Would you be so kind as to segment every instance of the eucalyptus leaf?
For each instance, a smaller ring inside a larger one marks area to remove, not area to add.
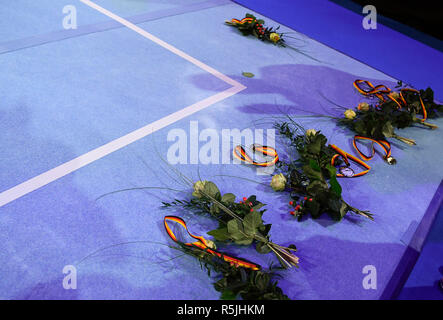
[[[252,236],[258,232],[258,229],[263,223],[261,216],[261,215],[258,211],[254,211],[250,213],[244,218],[243,223],[245,233]]]
[[[213,182],[209,181],[207,181],[204,186],[204,193],[211,197],[216,198],[218,194],[219,196],[220,194],[220,192],[218,188]]]
[[[386,122],[383,127],[382,130],[383,135],[388,138],[395,136],[394,135],[394,128],[390,122]]]
[[[227,225],[227,229],[229,234],[231,238],[235,240],[235,242],[245,240],[246,238],[242,223],[236,219],[231,219],[233,220],[228,221]]]
[[[223,242],[231,239],[227,228],[225,227],[223,228],[221,228],[209,231],[207,234],[213,236],[215,240]]]
[[[242,72],[242,75],[249,78],[253,78],[255,75],[253,73],[247,72]]]
[[[231,193],[227,193],[223,195],[221,199],[221,202],[228,205],[234,203],[236,198],[237,197],[233,194]]]

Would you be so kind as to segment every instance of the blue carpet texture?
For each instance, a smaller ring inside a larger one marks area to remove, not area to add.
[[[351,85],[357,77],[394,87],[397,79],[303,34],[300,26],[282,27],[282,31],[292,33],[291,45],[301,48],[316,60],[291,50],[260,42],[252,37],[244,37],[223,22],[228,19],[244,17],[246,8],[228,1],[156,0],[145,8],[142,1],[97,0],[98,4],[129,20],[139,16],[138,26],[247,87],[241,92],[159,130],[61,178],[0,207],[0,299],[219,299],[219,294],[212,286],[213,281],[193,258],[181,257],[166,245],[171,243],[163,228],[163,216],[173,214],[183,217],[194,234],[204,234],[218,225],[215,221],[180,210],[163,210],[160,202],[188,196],[172,168],[163,162],[172,143],[168,137],[172,130],[183,130],[189,136],[191,121],[197,121],[199,130],[212,129],[221,135],[223,129],[268,129],[283,112],[296,117],[304,127],[321,130],[332,143],[352,153],[352,133],[340,127],[329,117],[305,117],[315,115],[341,116],[344,111],[329,101],[353,108],[362,100]],[[29,1],[20,0],[8,3],[7,10],[0,10],[1,48],[7,48],[0,55],[2,70],[0,81],[0,194],[36,176],[137,129],[227,89],[226,83],[126,27],[118,27],[106,17],[79,1],[70,1],[77,9],[80,34],[73,36],[71,30],[61,30],[63,1],[42,0],[29,5]],[[398,161],[397,166],[388,166],[378,155],[371,161],[372,171],[362,178],[341,180],[345,200],[358,208],[370,210],[375,216],[374,222],[351,215],[338,224],[325,216],[317,220],[296,221],[288,214],[288,194],[272,192],[269,186],[270,177],[257,175],[255,169],[244,165],[214,163],[185,164],[173,166],[189,177],[215,181],[223,193],[232,192],[242,197],[254,194],[268,206],[263,220],[272,224],[271,239],[282,245],[297,244],[301,269],[285,271],[279,284],[291,299],[381,299],[410,244],[443,177],[443,135],[416,126],[402,130],[402,135],[416,139],[417,146],[409,147],[393,141],[392,151]],[[275,261],[274,256],[257,254],[255,249],[231,246],[220,249],[266,266]],[[78,285],[76,290],[65,290],[62,286],[66,264],[77,267]],[[377,288],[367,290],[362,284],[365,275],[361,272],[369,264],[377,269]],[[97,200],[103,194],[118,190],[146,186],[180,190],[148,189],[116,193]],[[304,22],[320,28],[315,20],[306,16]],[[278,25],[280,21],[265,18],[268,25]],[[241,72],[252,72],[256,77],[246,79]],[[432,122],[443,128],[443,118]],[[323,16],[324,28],[331,17]],[[277,150],[284,150],[277,138]]]

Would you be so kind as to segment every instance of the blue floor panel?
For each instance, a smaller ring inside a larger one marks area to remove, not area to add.
[[[163,162],[172,143],[167,137],[174,128],[189,134],[190,121],[198,121],[199,130],[214,129],[219,133],[224,129],[271,128],[273,120],[285,113],[296,116],[304,127],[320,129],[335,144],[351,152],[350,132],[337,126],[333,119],[304,117],[310,115],[340,116],[344,112],[329,101],[348,107],[355,107],[362,100],[351,84],[357,77],[394,87],[396,79],[287,27],[281,27],[300,38],[292,43],[316,59],[312,59],[293,50],[262,43],[251,37],[245,37],[223,23],[228,19],[243,16],[246,9],[236,4],[221,2],[215,6],[139,23],[140,27],[245,86],[245,90],[143,138],[0,208],[0,275],[0,299],[219,299],[219,294],[211,287],[212,280],[190,256],[173,259],[178,254],[164,245],[172,243],[163,229],[162,220],[166,214],[176,214],[186,219],[191,232],[202,235],[217,225],[215,221],[178,210],[169,211],[160,208],[161,202],[184,197],[188,194],[160,189],[138,190],[113,194],[97,200],[103,194],[121,189],[147,186],[185,190],[186,186],[178,182],[172,168]],[[0,54],[0,64],[6,69],[0,78],[0,144],[5,147],[0,152],[0,192],[158,119],[227,89],[229,85],[127,28],[123,27],[79,36]],[[375,216],[374,222],[350,215],[338,224],[327,218],[297,222],[288,213],[288,195],[271,192],[268,186],[270,177],[257,175],[255,169],[243,165],[225,164],[176,165],[177,169],[194,180],[200,177],[217,182],[223,193],[232,192],[241,196],[256,195],[268,208],[264,220],[272,225],[272,241],[285,245],[296,243],[301,261],[300,270],[286,270],[279,284],[291,299],[379,299],[388,285],[443,177],[442,152],[443,135],[417,127],[402,130],[402,135],[416,139],[418,146],[410,147],[393,142],[393,152],[399,163],[388,167],[379,156],[371,160],[372,172],[359,179],[341,181],[346,201],[362,209],[369,209]],[[118,1],[104,0],[97,3],[122,15],[131,15],[189,4],[194,6],[196,1],[150,1],[153,6],[148,8],[138,1],[132,6],[124,6]],[[231,246],[224,250],[265,265],[276,261],[269,255],[260,255],[253,250]],[[63,267],[74,264],[79,272],[77,290],[63,290]],[[362,269],[367,265],[377,266],[378,290],[364,290]],[[79,10],[94,23],[108,19],[78,2]],[[49,21],[41,24],[41,33],[58,29]],[[226,175],[248,178],[263,184],[233,178]],[[242,76],[244,71],[255,73],[253,79]],[[443,128],[443,118],[432,122]],[[26,30],[13,39],[32,34]],[[272,26],[282,21],[266,20]],[[85,259],[100,248],[106,248]],[[40,10],[51,5],[45,2]]]
[[[443,300],[443,291],[440,286],[439,282],[443,277],[443,205],[440,209],[435,221],[422,250],[419,258],[414,268],[402,290],[398,298],[402,300],[414,300],[418,299]]]

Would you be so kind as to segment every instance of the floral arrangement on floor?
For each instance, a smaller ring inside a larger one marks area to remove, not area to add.
[[[261,40],[273,43],[280,46],[286,46],[285,41],[283,38],[283,33],[277,33],[280,27],[275,28],[271,27],[264,27],[264,20],[258,19],[253,15],[248,13],[243,19],[239,20],[234,18],[229,21],[224,22],[229,25],[237,28],[243,35],[247,36],[252,35]]]
[[[346,126],[353,131],[359,136],[379,141],[385,141],[389,138],[395,138],[409,145],[416,145],[414,140],[400,136],[396,133],[396,129],[402,129],[417,124],[425,126],[431,129],[437,129],[436,125],[425,122],[426,118],[435,118],[439,116],[439,112],[443,112],[443,106],[434,102],[434,93],[431,88],[419,91],[405,86],[399,80],[397,88],[401,88],[397,91],[393,91],[383,85],[374,86],[369,81],[361,80],[355,80],[354,85],[359,92],[366,97],[371,98],[376,101],[372,104],[365,102],[360,103],[356,109],[347,109],[344,113],[344,117],[339,120],[339,124]]]
[[[265,210],[261,208],[265,205],[257,200],[255,195],[244,197],[242,201],[236,202],[236,196],[231,193],[221,194],[218,187],[212,181],[197,181],[193,186],[192,198],[189,200],[175,200],[171,202],[163,202],[163,207],[180,207],[198,214],[208,214],[219,222],[219,228],[208,232],[216,241],[223,242],[232,242],[238,245],[248,246],[254,244],[257,251],[263,254],[273,252],[276,256],[284,268],[289,268],[293,266],[298,266],[299,258],[290,252],[296,252],[296,248],[293,244],[287,247],[281,246],[270,241],[269,232],[271,228],[271,224],[264,224],[262,217]]]
[[[288,35],[288,33],[278,32],[281,26],[275,27],[266,27],[263,19],[257,19],[254,15],[247,13],[244,18],[240,20],[234,18],[230,20],[225,21],[226,25],[232,26],[236,28],[245,36],[251,36],[251,35],[264,42],[268,42],[281,47],[289,48],[305,56],[318,62],[322,62],[320,61],[301,50],[295,47],[290,45],[286,42],[285,38],[290,38],[300,40],[295,37]]]
[[[372,214],[367,211],[363,211],[353,207],[344,201],[342,197],[342,189],[337,179],[337,170],[335,166],[344,163],[338,156],[338,148],[327,144],[327,139],[321,132],[310,129],[303,133],[304,129],[290,118],[289,122],[277,122],[275,127],[280,135],[287,139],[290,149],[298,153],[300,158],[286,162],[280,159],[276,164],[278,173],[272,177],[271,186],[274,191],[290,190],[291,200],[288,204],[292,207],[291,214],[301,220],[303,216],[308,215],[315,219],[326,213],[333,219],[339,221],[349,212],[374,220]],[[341,176],[353,176],[353,170],[349,167],[349,163],[346,158],[345,165],[340,167]],[[347,157],[347,153],[341,153],[342,156]],[[345,174],[351,170],[352,174]]]
[[[211,276],[211,272],[216,272],[219,278],[214,284],[214,288],[221,293],[221,299],[236,299],[238,296],[245,300],[290,300],[278,286],[278,282],[274,280],[277,275],[274,270],[279,269],[271,267],[269,270],[264,270],[258,265],[246,260],[229,256],[216,250],[215,244],[209,240],[189,234],[199,241],[192,243],[184,243],[176,238],[168,224],[168,219],[179,223],[187,229],[184,221],[180,218],[172,216],[165,216],[165,229],[172,239],[180,246],[176,249],[199,260],[202,269],[206,269],[208,276]]]

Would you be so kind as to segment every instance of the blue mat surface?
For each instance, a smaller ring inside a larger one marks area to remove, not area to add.
[[[162,162],[172,144],[167,137],[174,128],[189,134],[191,121],[198,121],[199,130],[212,129],[219,133],[224,129],[271,128],[272,122],[284,112],[297,116],[320,114],[339,116],[342,112],[327,100],[352,108],[362,100],[351,84],[358,77],[393,87],[397,80],[298,32],[294,43],[322,63],[288,49],[275,47],[241,35],[223,23],[227,19],[244,16],[245,8],[233,3],[226,4],[142,22],[138,26],[247,87],[241,92],[159,130],[61,178],[0,207],[0,275],[0,299],[218,299],[219,295],[211,286],[212,281],[195,260],[187,257],[174,258],[178,254],[166,246],[142,241],[153,241],[171,245],[161,221],[168,213],[184,217],[193,233],[203,235],[217,224],[212,220],[181,211],[161,210],[161,202],[188,196],[164,190],[141,190],[114,194],[95,200],[103,194],[125,188],[152,186],[186,189],[175,177],[170,167]],[[226,83],[127,28],[121,27],[30,47],[0,54],[0,63],[6,71],[0,81],[0,127],[1,131],[0,192],[6,192],[12,187],[149,123],[229,88]],[[249,166],[216,164],[176,165],[177,169],[197,181],[199,176],[217,183],[223,193],[230,192],[243,196],[254,194],[269,208],[263,218],[272,225],[272,241],[286,245],[294,242],[299,249],[301,269],[286,271],[280,285],[291,299],[379,299],[389,283],[443,177],[442,152],[443,135],[417,127],[402,130],[402,135],[413,137],[418,146],[409,147],[393,142],[393,152],[399,163],[389,167],[377,156],[371,163],[373,169],[368,175],[356,180],[342,180],[345,200],[357,207],[370,210],[376,215],[374,223],[351,215],[338,224],[327,218],[297,222],[288,213],[288,195],[270,192],[268,176],[259,176]],[[351,152],[350,132],[337,126],[332,119],[299,117],[304,127],[320,129],[335,144]],[[231,247],[225,250],[264,265],[275,262],[273,256],[256,254],[254,249]],[[63,267],[74,264],[79,272],[77,290],[63,290]],[[367,265],[377,266],[378,285],[376,290],[364,290],[362,269]],[[72,1],[92,24],[110,20],[78,1]],[[117,1],[104,0],[99,3],[119,14],[142,14],[143,7],[119,9]],[[27,16],[19,16],[7,26],[13,31]],[[25,2],[16,2],[13,13],[26,12]],[[40,31],[51,33],[58,28],[48,23]],[[240,74],[244,71],[255,73],[255,78],[245,78]],[[231,178],[225,175],[244,177],[264,184]],[[84,260],[87,256],[102,248],[108,248]],[[443,128],[443,119],[432,121]],[[158,3],[176,5],[177,1],[165,1]],[[28,37],[31,33],[24,33],[13,38]],[[282,31],[297,32],[284,26]],[[279,22],[267,19],[271,25]]]
[[[435,90],[437,99],[443,100],[443,83],[438,71],[443,65],[443,53],[390,28],[378,22],[377,29],[365,30],[362,26],[363,13],[358,14],[328,0],[280,0],[276,1],[260,0],[234,0],[238,3],[269,17],[318,41],[356,59],[418,88],[425,88],[430,86]]]

